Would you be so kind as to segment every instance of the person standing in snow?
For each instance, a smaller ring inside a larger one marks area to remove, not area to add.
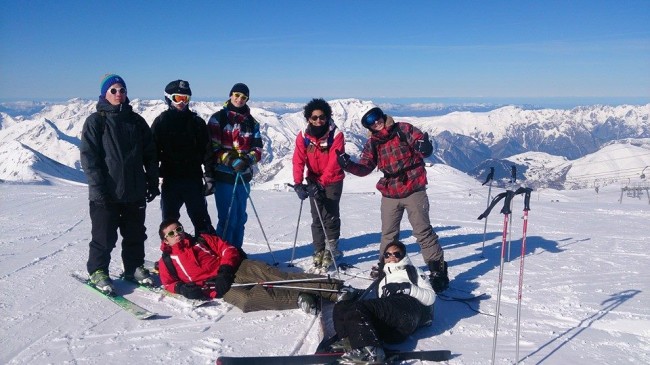
[[[211,144],[205,120],[189,109],[189,104],[192,93],[189,82],[182,80],[176,80],[169,83],[165,88],[165,101],[169,108],[155,118],[151,127],[156,144],[162,182],[161,207],[163,219],[173,218],[180,219],[180,207],[185,204],[188,215],[193,224],[195,234],[214,232],[208,211],[205,196],[213,193],[213,162]]]
[[[351,287],[344,291],[342,281],[304,273],[287,273],[260,261],[242,258],[240,250],[214,234],[200,234],[195,238],[185,233],[179,221],[175,219],[167,219],[160,224],[159,235],[162,241],[160,248],[163,253],[158,265],[161,282],[165,289],[192,299],[221,298],[245,312],[264,310],[279,310],[301,308],[304,312],[316,314],[318,308],[317,295],[332,301],[339,300],[339,290],[345,295],[352,295]],[[304,289],[288,289],[277,287],[265,287],[261,284],[235,287],[231,287],[233,283],[244,284],[281,280],[308,279],[322,278],[325,280],[314,282],[290,283],[294,287],[299,287]],[[332,291],[318,291],[309,289],[323,289]]]
[[[123,237],[121,254],[125,278],[145,284],[153,283],[148,270],[143,267],[145,255],[144,243],[146,239],[145,217],[146,203],[153,201],[160,192],[158,188],[158,164],[154,140],[149,126],[141,116],[133,111],[128,98],[125,81],[117,74],[107,74],[102,80],[100,86],[101,93],[94,113],[85,120],[81,136],[80,153],[81,164],[88,181],[89,193],[89,207],[92,229],[87,267],[91,283],[105,293],[114,293],[114,287],[109,274],[110,255],[117,242],[117,229]]]
[[[384,175],[375,186],[382,193],[381,208],[382,233],[380,248],[380,257],[384,253],[388,244],[398,240],[401,220],[405,209],[413,229],[413,234],[419,243],[424,260],[431,272],[430,278],[433,289],[438,293],[447,289],[449,284],[447,264],[444,260],[444,253],[439,243],[437,235],[430,224],[429,213],[429,200],[426,192],[427,178],[424,159],[432,154],[433,148],[427,133],[423,133],[411,124],[402,122],[398,123],[388,116],[379,107],[372,107],[362,116],[361,124],[372,134],[364,146],[359,162],[353,162],[348,154],[342,151],[337,152],[339,165],[346,171],[358,176],[367,176],[377,167]],[[381,270],[381,262],[377,269]]]
[[[420,327],[431,325],[435,293],[423,271],[412,264],[406,253],[406,247],[402,242],[396,241],[385,246],[381,259],[383,270],[380,274],[381,278],[378,286],[376,298],[342,301],[335,304],[333,311],[334,328],[339,339],[346,351],[341,360],[357,363],[383,363],[386,358],[381,342],[399,343],[404,341]]]
[[[335,259],[339,258],[342,254],[338,247],[341,226],[339,205],[343,187],[344,173],[337,161],[336,151],[345,151],[345,142],[343,133],[338,129],[332,118],[332,110],[329,104],[323,99],[312,99],[304,108],[304,116],[307,122],[307,126],[297,134],[293,158],[293,167],[294,189],[301,201],[310,197],[312,221],[311,227],[314,251],[312,272],[326,272]],[[307,173],[306,180],[307,184],[303,184],[306,167]]]
[[[209,117],[208,128],[211,140],[211,147],[215,164],[213,175],[215,181],[214,190],[218,219],[215,233],[237,248],[242,249],[245,224],[248,217],[246,211],[247,199],[253,174],[252,167],[260,161],[263,147],[259,124],[250,113],[250,108],[246,104],[250,97],[249,88],[244,83],[237,83],[232,88],[229,95],[229,100],[224,104],[224,108]]]

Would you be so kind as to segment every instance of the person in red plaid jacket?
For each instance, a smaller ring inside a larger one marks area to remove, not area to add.
[[[426,192],[427,178],[424,159],[432,154],[433,148],[427,133],[424,133],[409,123],[395,122],[392,117],[388,116],[378,107],[373,107],[364,114],[361,120],[362,125],[370,131],[371,135],[364,147],[358,162],[351,161],[350,156],[342,151],[337,152],[338,163],[345,171],[358,176],[367,176],[377,167],[384,175],[375,186],[382,193],[381,210],[382,232],[380,250],[380,258],[389,243],[399,240],[400,224],[405,209],[425,261],[431,272],[430,278],[432,286],[437,294],[448,288],[449,282],[447,270],[447,264],[444,260],[444,253],[438,241],[438,237],[430,224],[429,215],[429,200]]]

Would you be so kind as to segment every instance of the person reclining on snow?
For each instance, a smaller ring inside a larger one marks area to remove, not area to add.
[[[405,245],[401,242],[396,241],[387,245],[382,256],[383,270],[377,290],[378,297],[364,300],[348,301],[339,301],[333,308],[334,327],[341,344],[346,351],[341,360],[353,363],[383,363],[386,357],[382,345],[382,341],[386,343],[401,343],[419,327],[430,325],[432,321],[432,314],[435,292],[423,271],[413,265],[406,253]]]
[[[299,290],[264,286],[259,284],[231,288],[233,283],[243,284],[282,280],[326,278],[318,275],[284,272],[261,261],[246,259],[242,259],[243,253],[238,249],[214,234],[202,233],[195,238],[186,233],[177,219],[167,219],[160,224],[159,231],[162,255],[158,265],[161,282],[165,289],[173,293],[178,293],[190,299],[221,298],[245,312],[264,310],[279,310],[300,308],[306,312],[316,314],[318,310],[317,296],[321,296],[325,299],[335,301],[353,292],[352,288],[343,288],[343,281],[330,279],[314,282],[290,283],[294,287],[304,287],[305,291]]]

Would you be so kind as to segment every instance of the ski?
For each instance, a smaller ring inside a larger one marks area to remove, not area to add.
[[[338,361],[344,352],[333,352],[331,353],[319,353],[311,355],[277,356],[259,356],[245,357],[223,356],[217,358],[216,365],[295,365],[318,364],[338,364]],[[433,350],[409,351],[403,352],[386,350],[387,361],[384,364],[391,364],[407,360],[415,360],[439,362],[446,361],[451,359],[451,351],[447,350]]]
[[[85,285],[90,288],[97,293],[108,299],[120,307],[127,312],[132,314],[138,319],[142,320],[151,318],[157,315],[157,313],[151,312],[144,308],[131,301],[120,295],[110,295],[106,294],[98,289],[90,283],[88,279],[77,273],[72,273],[71,276]]]
[[[197,308],[207,304],[211,302],[211,300],[194,299],[190,299],[180,294],[170,292],[159,286],[154,286],[142,284],[131,281],[125,280],[137,286],[138,289],[148,291],[160,295],[172,298],[178,301],[185,303],[193,308]]]

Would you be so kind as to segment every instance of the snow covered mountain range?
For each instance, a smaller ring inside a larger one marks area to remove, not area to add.
[[[396,121],[406,121],[429,133],[436,150],[428,162],[446,164],[482,180],[490,167],[495,167],[495,182],[503,186],[511,179],[511,165],[517,165],[517,179],[533,187],[577,188],[638,180],[643,168],[650,165],[650,104],[610,106],[595,105],[570,109],[526,109],[514,106],[503,106],[492,110],[470,111],[456,111],[441,115],[434,113],[430,116],[396,117]],[[78,149],[83,122],[95,109],[96,102],[92,100],[73,99],[54,104],[4,103],[0,109],[0,179],[6,182],[48,184],[55,178],[82,183],[86,180],[80,166]],[[255,180],[258,184],[291,182],[291,160],[297,132],[306,125],[299,105],[288,103],[252,103],[252,113],[260,123],[264,142],[264,156]],[[346,136],[346,150],[350,155],[358,157],[369,133],[358,122],[372,102],[355,99],[329,100],[332,106],[334,119]],[[166,107],[163,101],[135,99],[130,103],[150,124]],[[222,107],[221,102],[192,102],[191,108],[205,119]],[[380,105],[388,113],[404,114],[404,110],[394,105]]]

